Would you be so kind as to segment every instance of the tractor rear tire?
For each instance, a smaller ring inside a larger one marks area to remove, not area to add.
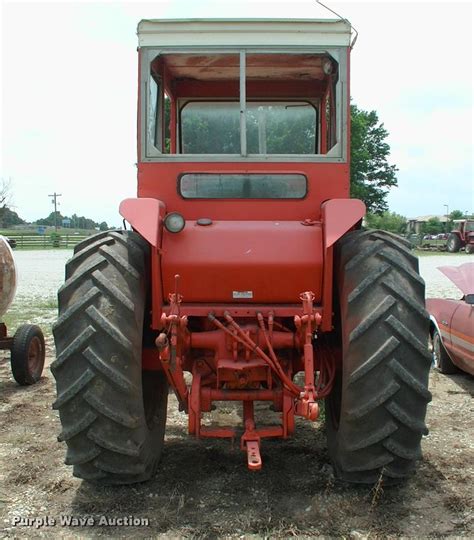
[[[458,253],[461,248],[461,241],[460,237],[456,234],[454,233],[450,233],[447,240],[446,247],[447,251],[451,253]]]
[[[66,281],[59,291],[59,317],[53,328],[57,357],[51,366],[57,385],[57,399],[53,405],[58,411],[63,429],[57,440],[66,442],[68,448],[65,463],[73,466],[73,473],[76,477],[103,484],[129,484],[148,480],[155,472],[162,451],[166,421],[168,386],[163,372],[142,371],[142,346],[145,308],[149,291],[147,274],[149,246],[137,233],[125,231],[108,231],[89,238],[77,245],[73,256],[66,265]]]
[[[428,349],[429,321],[424,302],[425,285],[418,272],[418,259],[411,254],[409,242],[385,231],[351,231],[336,245],[335,282],[340,319],[338,329],[342,346],[342,365],[338,370],[333,391],[327,400],[327,432],[329,452],[338,478],[348,482],[373,484],[379,481],[390,484],[399,482],[413,473],[416,462],[421,456],[420,440],[428,431],[425,424],[426,407],[431,398],[428,388],[431,355]]]

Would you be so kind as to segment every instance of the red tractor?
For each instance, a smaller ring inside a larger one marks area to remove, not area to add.
[[[67,442],[66,463],[74,467],[74,476],[107,484],[147,481],[156,471],[163,448],[169,386],[174,391],[180,408],[189,418],[189,432],[193,437],[239,439],[250,470],[262,468],[261,444],[265,438],[289,438],[294,432],[296,415],[316,422],[323,399],[330,457],[339,478],[357,483],[397,482],[411,474],[420,455],[420,439],[426,432],[425,415],[430,396],[427,386],[431,357],[427,347],[429,324],[424,302],[424,284],[407,241],[386,232],[360,229],[365,210],[363,202],[349,198],[350,114],[349,69],[352,27],[344,20],[227,20],[147,21],[139,23],[138,197],[121,202],[120,213],[133,230],[103,232],[80,243],[66,267],[66,280],[59,292],[59,317],[54,328],[57,356],[51,367],[57,382],[57,407],[63,428],[58,440]],[[241,401],[241,427],[209,424],[209,414],[219,403]],[[263,424],[254,403],[263,402],[273,409],[276,421]]]
[[[446,247],[448,252],[454,253],[459,252],[461,248],[465,248],[465,252],[469,254],[474,253],[474,219],[461,219],[453,221],[457,224],[457,228],[451,232],[448,236]]]

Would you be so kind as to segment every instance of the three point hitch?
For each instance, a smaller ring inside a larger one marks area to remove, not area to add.
[[[263,466],[260,451],[261,439],[271,437],[288,438],[295,430],[295,415],[314,421],[319,417],[319,407],[317,401],[329,393],[334,376],[334,366],[321,356],[317,363],[319,374],[318,383],[315,387],[315,360],[313,343],[321,323],[321,315],[314,307],[314,293],[308,292],[301,293],[302,313],[294,317],[294,332],[277,322],[271,309],[268,313],[256,312],[257,324],[240,324],[225,310],[221,321],[212,313],[208,313],[208,320],[216,329],[196,332],[189,331],[187,317],[180,314],[181,295],[177,292],[179,276],[176,276],[176,292],[169,295],[170,307],[168,314],[163,313],[161,320],[163,329],[156,341],[161,365],[177,397],[181,409],[189,414],[188,432],[199,438],[229,438],[234,441],[238,434],[234,427],[211,427],[202,425],[202,413],[212,411],[214,401],[242,401],[244,431],[240,438],[241,449],[247,452],[248,470],[259,470]],[[272,401],[272,409],[281,413],[281,425],[256,427],[254,414],[254,401]],[[299,371],[304,370],[304,388],[292,382],[296,365],[283,354],[280,359],[275,351],[286,350],[297,351]],[[184,376],[184,371],[191,371],[193,376],[191,385],[187,385]]]

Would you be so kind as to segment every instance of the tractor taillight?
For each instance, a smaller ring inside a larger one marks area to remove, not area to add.
[[[172,233],[177,233],[183,230],[185,226],[185,221],[184,217],[180,214],[176,212],[168,213],[164,219],[164,225],[167,230]]]

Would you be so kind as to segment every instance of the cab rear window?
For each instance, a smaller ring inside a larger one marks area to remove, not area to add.
[[[307,180],[305,176],[300,174],[221,174],[189,173],[182,175],[179,179],[179,194],[186,199],[303,199],[307,193]]]

